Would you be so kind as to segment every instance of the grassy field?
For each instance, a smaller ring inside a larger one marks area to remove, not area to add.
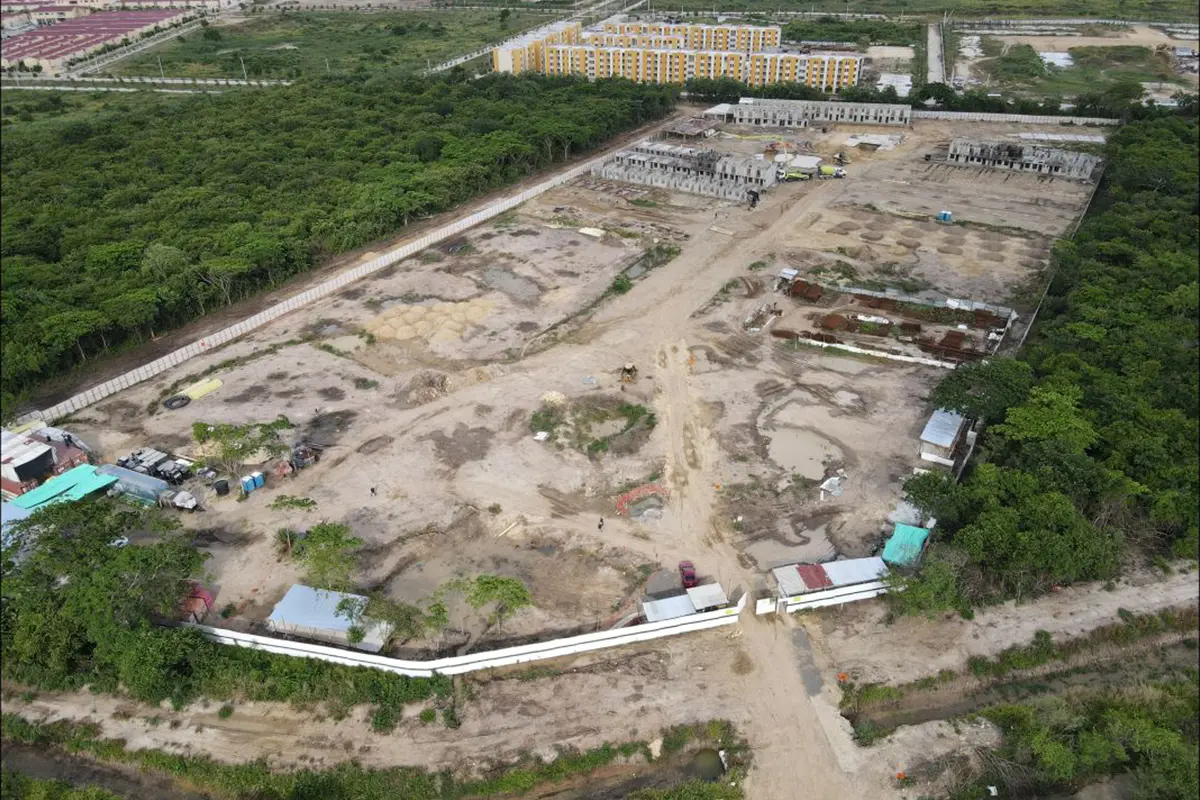
[[[1050,97],[1071,97],[1090,92],[1100,92],[1121,84],[1151,82],[1165,82],[1178,84],[1182,90],[1188,83],[1174,73],[1168,56],[1140,46],[1082,47],[1069,49],[1074,65],[1066,68],[1043,65],[1035,50],[1027,45],[1014,45],[1003,54],[980,62],[977,68],[989,77],[992,86],[1029,96]],[[996,52],[998,43],[984,36],[984,53]]]
[[[711,11],[715,8],[722,11],[825,11],[898,15],[921,14],[937,15],[952,10],[958,19],[978,17],[1025,18],[1078,18],[1082,17],[1195,22],[1200,7],[1195,0],[851,0],[847,2],[828,0],[805,2],[797,0],[704,0],[674,0],[663,8],[688,11]]]
[[[266,14],[236,26],[212,26],[114,64],[110,71],[116,75],[159,75],[158,58],[167,77],[242,78],[242,59],[250,78],[292,78],[330,73],[374,72],[384,69],[418,70],[466,53],[552,20],[549,15],[514,12],[501,19],[501,11],[463,11],[447,12],[393,12],[364,15],[342,12],[324,13]]]

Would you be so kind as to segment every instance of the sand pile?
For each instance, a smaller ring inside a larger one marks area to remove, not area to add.
[[[411,305],[397,306],[383,312],[368,325],[369,331],[379,338],[399,340],[423,339],[429,341],[444,341],[459,340],[471,326],[478,324],[489,315],[493,305],[492,301],[480,298],[463,302],[440,302],[429,305]]]

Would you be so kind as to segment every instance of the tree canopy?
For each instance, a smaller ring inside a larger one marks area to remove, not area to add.
[[[394,726],[404,704],[447,692],[445,679],[412,679],[369,668],[351,667],[211,643],[193,628],[161,627],[158,623],[174,619],[179,602],[189,593],[188,579],[199,577],[205,557],[178,531],[178,522],[155,510],[133,510],[106,499],[52,505],[13,526],[14,544],[5,550],[0,611],[0,674],[6,680],[47,690],[67,690],[89,685],[100,691],[122,691],[140,700],[157,703],[167,699],[180,706],[198,697],[326,703],[333,710],[360,703],[374,703],[373,725],[383,730]],[[118,536],[136,535],[149,543],[118,547],[111,544]],[[24,543],[24,559],[15,558]]]
[[[273,89],[176,98],[125,97],[105,102],[105,111],[6,125],[0,164],[0,187],[4,195],[0,249],[3,294],[2,375],[5,406],[43,381],[113,346],[164,331],[301,273],[327,257],[390,234],[414,220],[436,213],[602,143],[616,134],[668,113],[678,90],[617,80],[590,82],[566,77],[494,75],[471,81],[454,76],[435,80],[383,74],[374,77],[330,78]]]

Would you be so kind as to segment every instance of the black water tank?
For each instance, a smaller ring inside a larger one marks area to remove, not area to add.
[[[223,496],[228,495],[230,490],[228,481],[224,479],[219,479],[213,485],[218,496]]]

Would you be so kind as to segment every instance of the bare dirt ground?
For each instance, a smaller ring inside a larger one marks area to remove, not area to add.
[[[521,182],[482,196],[471,203],[411,224],[396,236],[345,254],[266,293],[235,303],[227,308],[215,311],[188,325],[159,337],[133,350],[101,360],[94,360],[84,372],[71,375],[60,384],[47,384],[42,394],[31,398],[31,405],[38,408],[48,407],[162,356],[293,296],[383,252],[397,247],[447,223],[467,216],[502,198],[537,184],[564,167],[560,166],[529,177]],[[605,151],[615,151],[647,136],[678,118],[696,112],[695,108],[681,107],[677,113],[665,121],[649,124],[613,140]],[[571,163],[594,158],[598,152],[580,154]]]
[[[79,413],[69,427],[111,459],[145,444],[187,453],[192,423],[268,421],[280,413],[327,446],[322,462],[245,499],[204,497],[208,510],[185,520],[211,556],[218,606],[236,605],[235,626],[254,625],[300,574],[275,552],[276,529],[344,521],[365,541],[356,581],[417,603],[448,577],[485,571],[523,578],[534,602],[491,634],[487,645],[605,625],[630,608],[648,571],[686,558],[728,590],[761,586],[764,567],[783,561],[872,551],[917,457],[917,434],[929,411],[923,399],[940,372],[801,349],[743,329],[743,321],[768,297],[775,275],[796,253],[855,260],[866,273],[901,257],[857,258],[837,251],[857,245],[852,231],[827,233],[849,219],[891,223],[901,234],[940,209],[942,190],[974,252],[990,252],[978,226],[1027,226],[1033,233],[1001,232],[993,267],[971,273],[972,259],[926,261],[932,285],[998,303],[1042,267],[1033,254],[1066,228],[1087,197],[1085,188],[938,168],[932,178],[923,154],[958,135],[985,136],[989,126],[942,123],[914,125],[896,150],[852,154],[848,179],[781,185],[757,209],[588,181],[554,191],[450,246],[408,261],[176,370]],[[888,797],[895,792],[888,763],[860,757],[803,625],[748,617],[739,628],[656,645],[635,673],[618,661],[593,673],[482,685],[460,731],[411,724],[387,738],[277,708],[241,708],[227,721],[203,709],[174,732],[166,725],[137,734],[145,745],[186,741],[224,758],[359,758],[368,763],[449,763],[487,753],[634,737],[673,722],[724,716],[738,724],[756,750],[748,795],[771,800],[793,795],[798,775],[812,798]],[[656,414],[657,425],[634,442],[589,455],[579,441],[534,441],[530,417],[550,392],[574,408],[638,402]],[[214,373],[225,385],[176,412],[145,409],[204,370],[230,360]],[[670,488],[659,514],[617,517],[616,496],[653,478]],[[682,249],[672,261],[636,276],[628,293],[605,295],[614,278],[647,248],[671,242]],[[831,158],[851,133],[877,130],[841,127],[801,133],[816,152]],[[46,713],[85,715],[103,698],[39,698]],[[315,511],[272,511],[267,505],[281,493],[312,498]],[[822,502],[812,484],[844,469],[844,495]],[[934,258],[944,232],[939,227],[905,252]],[[616,375],[627,360],[641,368],[638,382],[623,388]],[[902,654],[911,644],[900,637],[877,645]],[[599,241],[577,231],[586,225],[608,231]],[[872,619],[863,630],[880,637],[889,632]],[[107,726],[124,723],[96,705]]]
[[[903,683],[936,673],[941,669],[960,670],[971,655],[990,655],[1011,646],[1028,644],[1037,630],[1046,630],[1057,638],[1074,637],[1101,626],[1118,622],[1118,610],[1124,608],[1137,613],[1150,613],[1168,607],[1195,605],[1200,592],[1200,580],[1196,573],[1169,575],[1148,572],[1124,578],[1113,592],[1098,585],[1083,585],[1021,605],[1010,602],[999,607],[979,609],[970,622],[953,613],[936,619],[902,618],[890,624],[883,623],[884,609],[880,604],[847,605],[816,618],[806,626],[830,670],[855,674],[860,682]]]
[[[1065,52],[1072,48],[1089,46],[1093,47],[1142,46],[1154,49],[1161,45],[1197,48],[1200,44],[1194,40],[1190,41],[1171,38],[1165,33],[1156,29],[1145,27],[1135,27],[1125,31],[1115,32],[1113,36],[1011,36],[999,35],[994,38],[1009,44],[1029,44],[1041,52]]]

